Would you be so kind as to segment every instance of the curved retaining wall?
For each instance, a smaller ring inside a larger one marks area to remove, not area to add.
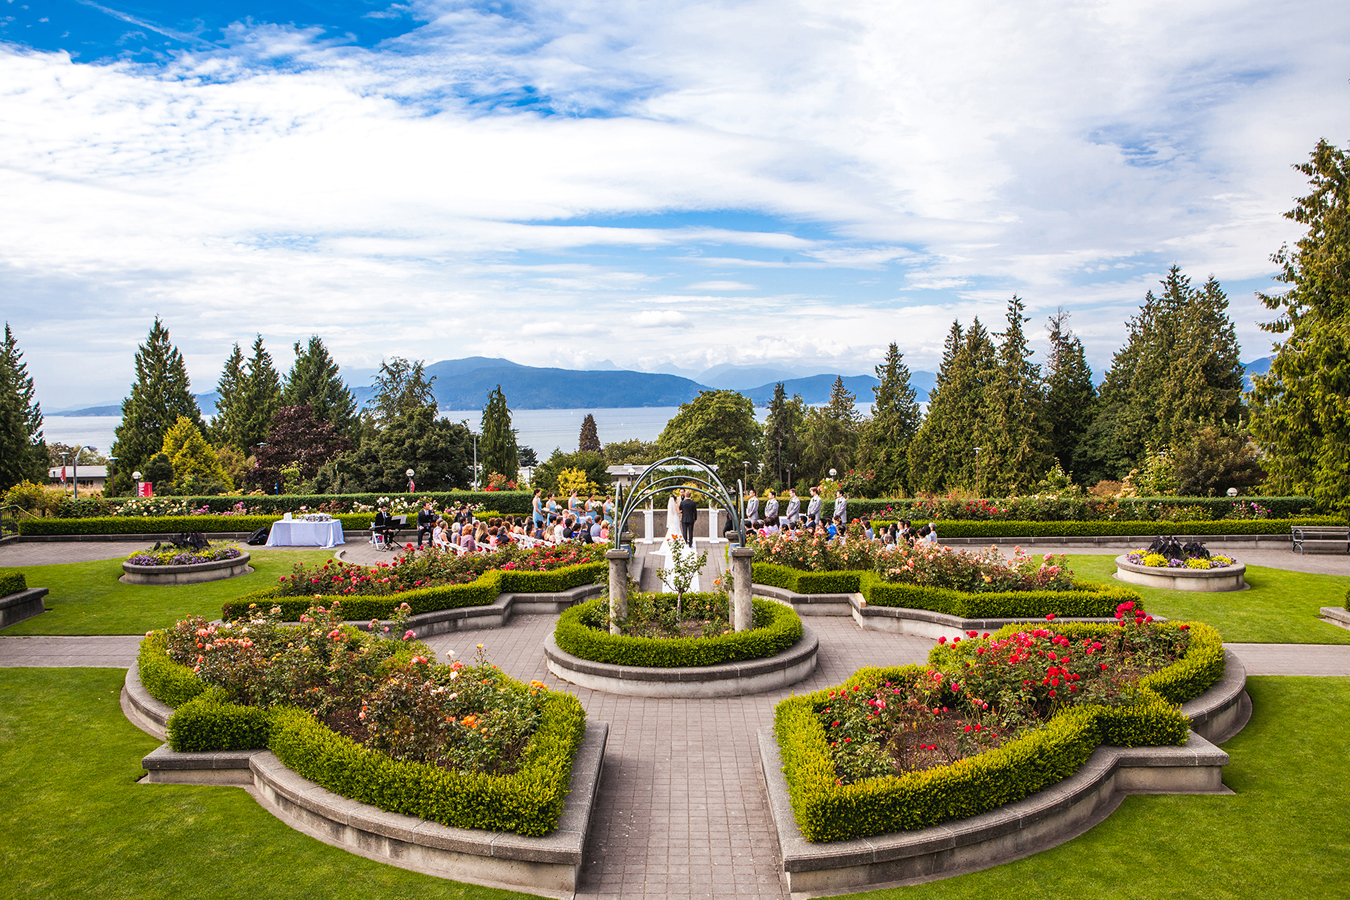
[[[1222,785],[1222,769],[1230,757],[1215,745],[1242,730],[1251,712],[1245,693],[1246,671],[1233,653],[1225,651],[1227,670],[1223,679],[1200,697],[1181,706],[1192,719],[1192,733],[1185,746],[1132,748],[1100,746],[1077,773],[1044,791],[1020,801],[968,818],[914,831],[829,843],[807,842],[796,827],[776,741],[770,728],[758,732],[761,766],[790,892],[840,893],[892,884],[913,884],[980,870],[1054,847],[1082,833],[1107,817],[1129,793],[1231,793]]]
[[[1247,586],[1244,579],[1246,565],[1240,564],[1218,569],[1197,569],[1154,567],[1142,566],[1129,562],[1125,554],[1115,559],[1117,570],[1114,577],[1122,581],[1146,586],[1193,592],[1223,592],[1245,590]]]
[[[0,598],[0,628],[4,628],[45,612],[44,598],[49,593],[47,588],[30,588]]]
[[[792,647],[772,657],[703,667],[668,668],[624,666],[585,660],[559,649],[551,634],[544,643],[548,669],[559,678],[579,686],[614,694],[658,698],[703,698],[740,696],[773,690],[795,684],[810,675],[816,667],[819,644],[817,636],[809,628],[803,628],[803,638]]]
[[[589,723],[574,760],[568,797],[555,831],[542,838],[458,828],[387,811],[334,794],[285,767],[269,750],[177,754],[164,744],[141,761],[151,783],[240,785],[246,787],[259,803],[291,827],[331,845],[377,861],[440,877],[558,897],[572,897],[578,885],[585,841],[598,791],[608,730],[606,723]],[[133,665],[128,671],[122,694],[122,708],[135,725],[160,738],[172,709],[148,695]]]
[[[166,565],[152,566],[134,565],[124,560],[122,564],[123,574],[118,580],[128,584],[159,585],[195,584],[230,578],[254,572],[249,564],[250,554],[244,551],[240,557],[186,565]]]

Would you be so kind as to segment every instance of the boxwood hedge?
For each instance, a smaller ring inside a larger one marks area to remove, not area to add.
[[[27,590],[26,578],[24,573],[16,571],[0,573],[0,597],[4,597]]]
[[[1084,521],[1013,521],[940,520],[936,522],[939,539],[968,538],[1102,537],[1119,536],[1190,535],[1286,535],[1294,525],[1345,525],[1345,519],[1338,517],[1322,516],[1280,519],[1199,521],[1126,521],[1106,520]]]
[[[317,602],[327,606],[339,601],[345,617],[350,620],[367,620],[373,618],[390,618],[401,603],[409,604],[413,614],[492,604],[501,593],[554,593],[583,585],[601,582],[607,577],[607,563],[595,561],[544,572],[490,570],[471,583],[422,588],[391,595],[375,596],[322,596],[317,600],[312,596],[279,596],[279,587],[273,587],[246,594],[222,606],[222,619],[229,620],[245,614],[251,604],[281,608],[283,619],[294,621],[310,606]]]
[[[1141,680],[1140,701],[1124,707],[1083,706],[1066,708],[1044,725],[994,750],[945,766],[839,786],[823,728],[814,711],[829,700],[829,689],[784,700],[775,708],[775,730],[795,819],[805,839],[816,842],[837,841],[917,829],[975,815],[1030,796],[1077,772],[1099,745],[1158,746],[1183,744],[1188,736],[1188,719],[1172,705],[1208,688],[1222,676],[1222,646],[1217,634],[1198,623],[1189,625],[1195,633],[1185,658]],[[925,677],[926,667],[910,666],[890,668],[865,668],[855,673],[841,689]],[[1107,625],[1066,624],[1056,630],[1111,628]]]
[[[607,600],[601,599],[574,607],[562,613],[554,633],[555,641],[561,649],[577,657],[603,663],[628,666],[666,668],[706,666],[771,657],[793,646],[801,640],[803,632],[801,620],[794,610],[784,605],[763,600],[753,600],[753,629],[716,637],[680,638],[661,639],[609,634],[606,625]]]
[[[227,532],[246,533],[261,527],[268,527],[282,517],[278,515],[256,515],[224,516],[210,515],[190,516],[131,516],[121,517],[113,516],[90,518],[38,518],[19,521],[20,535],[146,534],[178,533],[182,532],[223,533]],[[345,530],[369,529],[373,516],[369,513],[335,515]]]
[[[141,679],[151,694],[165,704],[183,703],[168,720],[170,746],[178,752],[269,748],[287,767],[332,792],[392,812],[419,817],[449,826],[543,836],[555,830],[569,789],[573,760],[585,732],[586,714],[579,700],[568,692],[544,692],[540,724],[524,749],[519,771],[507,776],[452,772],[429,765],[396,760],[335,733],[305,711],[284,706],[265,710],[228,703],[216,689],[206,687],[191,670],[168,659],[164,633],[155,631],[143,641],[140,655]]]

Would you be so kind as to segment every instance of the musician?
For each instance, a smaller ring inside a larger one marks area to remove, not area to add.
[[[422,548],[424,538],[430,541],[438,517],[433,508],[433,502],[430,498],[424,502],[423,508],[417,513],[417,549]]]

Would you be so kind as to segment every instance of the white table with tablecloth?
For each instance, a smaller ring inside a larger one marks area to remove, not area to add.
[[[265,546],[310,546],[328,548],[345,543],[341,522],[336,519],[325,521],[283,520],[273,522]]]

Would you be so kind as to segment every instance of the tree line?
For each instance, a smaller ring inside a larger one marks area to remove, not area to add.
[[[1048,318],[1048,351],[1039,363],[1029,347],[1024,301],[1015,295],[1008,302],[1001,331],[992,332],[979,320],[952,323],[926,413],[918,402],[903,355],[893,342],[877,371],[870,417],[863,417],[839,378],[826,405],[812,408],[778,384],[762,427],[748,398],[734,391],[708,390],[680,408],[656,441],[601,442],[592,416],[586,418],[575,454],[558,450],[536,469],[535,483],[552,489],[562,476],[603,487],[606,464],[647,463],[663,455],[686,454],[715,463],[729,482],[740,476],[757,488],[803,487],[833,478],[854,495],[882,496],[963,491],[991,497],[1102,484],[1139,493],[1217,494],[1230,489],[1313,495],[1326,507],[1345,508],[1350,493],[1350,166],[1345,151],[1321,140],[1301,170],[1312,188],[1285,216],[1307,228],[1303,238],[1272,255],[1286,292],[1259,296],[1276,317],[1261,327],[1277,336],[1271,370],[1245,395],[1240,352],[1225,293],[1213,277],[1198,286],[1176,266],[1145,297],[1098,388],[1064,310]],[[518,466],[538,463],[532,448],[520,447],[500,384],[485,403],[477,443],[468,425],[440,419],[423,362],[397,358],[381,364],[373,399],[361,410],[319,336],[293,346],[295,361],[282,377],[259,335],[247,355],[236,343],[220,374],[216,415],[207,426],[192,394],[182,356],[158,317],[136,355],[136,373],[110,455],[118,458],[112,493],[127,493],[133,471],[177,493],[206,494],[242,488],[326,493],[406,490],[408,468],[426,490],[470,486],[475,449],[481,470],[503,487],[516,480]],[[0,485],[43,480],[49,460],[40,407],[15,337],[7,323],[0,352]]]

